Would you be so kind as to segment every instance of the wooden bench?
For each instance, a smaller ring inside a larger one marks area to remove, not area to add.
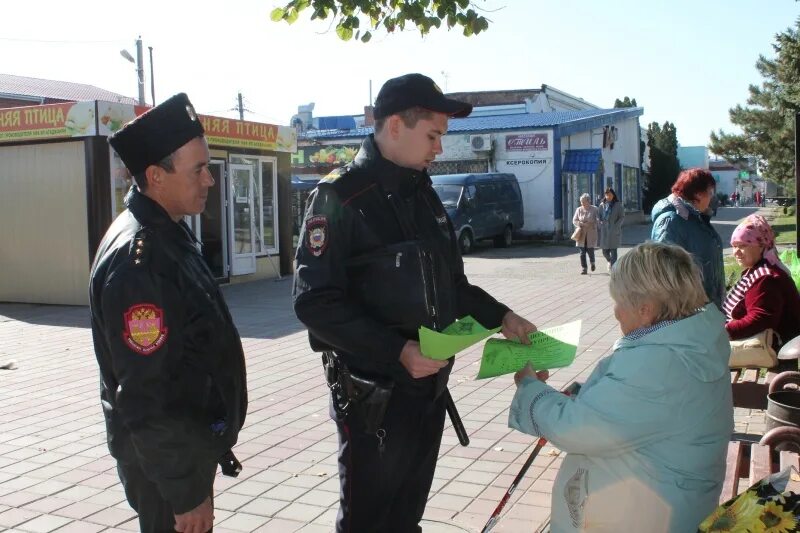
[[[733,397],[733,406],[750,409],[767,409],[767,394],[788,388],[790,384],[800,385],[800,374],[797,370],[797,360],[793,361],[781,361],[779,365],[766,371],[766,375],[761,379],[760,374],[760,369],[755,368],[731,369],[730,373]]]
[[[733,441],[728,445],[726,464],[726,474],[720,499],[720,504],[739,494],[758,481],[789,466],[794,466],[800,472],[800,429],[793,427],[778,427],[766,433],[758,443],[745,441]],[[741,479],[747,479],[746,485],[740,485]]]
[[[791,383],[800,386],[800,372],[798,372],[798,359],[800,359],[800,337],[796,337],[783,345],[778,354],[778,363],[773,369],[767,369],[766,374],[762,380],[760,376],[760,368],[731,369],[731,380],[734,406],[751,409],[767,409],[767,394],[786,388]]]

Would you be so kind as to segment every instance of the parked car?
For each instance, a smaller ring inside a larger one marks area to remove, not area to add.
[[[475,241],[492,238],[496,247],[506,247],[511,246],[514,232],[523,227],[523,208],[520,188],[515,175],[507,173],[474,173],[468,174],[432,175],[433,186],[440,198],[454,226],[462,253],[466,254],[473,250]]]

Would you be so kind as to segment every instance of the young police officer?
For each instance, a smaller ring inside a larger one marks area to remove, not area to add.
[[[374,109],[375,133],[366,138],[353,163],[323,179],[310,198],[296,259],[294,306],[297,316],[308,328],[312,348],[323,353],[326,376],[332,392],[331,415],[337,425],[339,438],[340,508],[336,525],[337,533],[418,533],[434,472],[444,424],[447,380],[454,360],[437,361],[421,355],[417,330],[422,325],[442,330],[460,316],[471,315],[485,327],[503,326],[504,336],[525,339],[536,328],[480,289],[468,283],[453,228],[425,170],[442,150],[441,138],[447,130],[448,117],[467,117],[473,106],[446,98],[430,78],[415,73],[388,80],[378,94]]]
[[[226,474],[236,475],[240,467],[230,451],[244,422],[247,404],[245,364],[239,336],[216,282],[197,248],[197,241],[182,217],[202,213],[213,179],[208,170],[209,153],[202,126],[186,94],[178,94],[131,122],[108,140],[133,175],[136,184],[125,197],[126,210],[116,219],[101,242],[91,271],[90,298],[94,343],[101,376],[101,401],[106,421],[109,448],[118,465],[118,471],[130,505],[138,512],[141,532],[181,531],[187,533],[204,533],[213,526],[213,483],[218,461]]]

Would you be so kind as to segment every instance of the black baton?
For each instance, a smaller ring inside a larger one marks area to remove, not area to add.
[[[444,392],[445,396],[445,400],[446,410],[452,423],[460,444],[465,447],[469,445],[470,440],[461,419],[451,395],[446,388]]]

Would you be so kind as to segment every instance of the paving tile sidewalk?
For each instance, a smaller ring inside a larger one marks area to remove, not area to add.
[[[18,361],[18,370],[0,370],[0,530],[32,532],[137,531],[137,522],[124,497],[112,459],[108,456],[98,394],[98,380],[86,308],[0,304],[0,363],[12,357]],[[331,532],[338,501],[335,430],[327,415],[327,392],[322,375],[319,356],[309,350],[305,332],[292,313],[290,303],[291,280],[237,284],[224,289],[243,340],[247,359],[250,402],[248,418],[235,451],[246,468],[238,479],[218,477],[215,532],[249,531],[290,532]],[[507,410],[515,389],[511,376],[475,382],[480,351],[478,346],[457,357],[450,387],[472,441],[468,448],[461,447],[451,428],[445,429],[440,458],[425,517],[425,532],[479,531],[531,451],[534,438],[511,431],[507,426]],[[559,388],[574,379],[584,380],[599,358],[608,354],[618,334],[607,290],[608,277],[602,259],[595,274],[581,277],[574,247],[522,244],[503,251],[482,247],[466,261],[468,276],[476,283],[542,327],[583,319],[583,330],[577,358],[570,368],[553,371],[550,383]],[[548,517],[551,485],[563,456],[549,445],[543,450],[510,501],[495,531],[534,532]],[[625,228],[626,245],[641,241],[650,233],[645,225]],[[759,422],[740,414],[737,430]]]

